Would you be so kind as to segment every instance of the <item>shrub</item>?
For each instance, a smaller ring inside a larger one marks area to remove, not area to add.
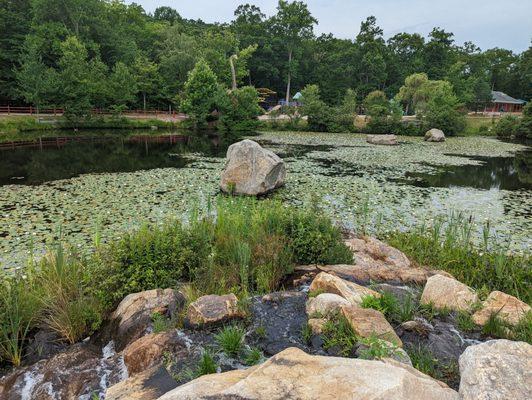
[[[377,359],[390,358],[399,353],[398,347],[392,343],[378,338],[375,334],[371,336],[366,338],[360,338],[359,342],[365,346],[360,352],[360,358],[364,359],[373,360]]]
[[[515,136],[519,127],[519,118],[512,115],[508,115],[501,118],[497,123],[495,127],[495,132],[498,137],[505,138],[510,138],[511,136]]]
[[[370,308],[375,309],[383,313],[386,317],[390,317],[397,314],[399,307],[398,301],[394,295],[388,292],[382,292],[379,297],[370,295],[363,297],[361,304],[361,308]]]

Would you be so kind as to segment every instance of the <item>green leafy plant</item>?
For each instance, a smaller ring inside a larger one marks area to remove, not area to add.
[[[399,353],[398,347],[391,343],[381,339],[374,335],[366,338],[360,338],[358,342],[362,344],[366,347],[359,351],[360,358],[372,360],[377,359],[389,358]]]
[[[351,353],[358,342],[358,338],[348,320],[342,314],[335,314],[324,324],[322,337],[324,342],[323,347],[327,349],[335,347],[339,349],[340,354],[345,357]]]
[[[263,358],[263,354],[262,353],[259,349],[255,348],[252,348],[247,351],[244,359],[244,363],[249,366],[252,366],[260,363]]]
[[[399,307],[397,298],[392,294],[388,292],[383,292],[378,296],[374,296],[370,295],[362,297],[361,307],[366,308],[370,308],[375,309],[381,312],[388,317],[396,314]]]
[[[244,343],[244,338],[245,332],[240,326],[234,325],[226,326],[214,337],[215,341],[220,348],[229,356],[235,357],[239,354],[242,348]]]
[[[308,323],[304,323],[301,329],[301,336],[303,340],[304,343],[308,345],[310,344],[313,336],[313,332],[312,329]]]
[[[469,332],[473,331],[478,328],[477,327],[477,326],[474,322],[471,316],[468,312],[461,311],[456,314],[456,316],[455,320],[458,327],[458,328],[464,332]]]

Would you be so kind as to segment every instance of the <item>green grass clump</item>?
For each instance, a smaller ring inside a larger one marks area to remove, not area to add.
[[[476,289],[499,290],[516,297],[529,304],[532,304],[532,292],[529,287],[532,280],[532,261],[529,253],[518,255],[509,254],[506,248],[495,241],[490,232],[489,223],[483,227],[483,242],[478,245],[474,244],[473,239],[476,227],[473,220],[466,218],[461,214],[452,214],[448,219],[436,219],[431,226],[424,225],[410,232],[392,232],[387,239],[388,243],[404,252],[419,264],[431,266],[436,269],[442,269],[452,274],[458,280]]]
[[[451,314],[451,310],[444,308],[439,308],[435,307],[431,302],[427,304],[419,304],[418,311],[420,315],[429,321],[431,321],[436,317],[443,318],[447,317]]]
[[[345,357],[349,356],[358,342],[358,338],[348,320],[342,314],[335,314],[325,324],[323,328],[322,338],[323,338],[323,346],[326,350],[337,346],[341,355]]]
[[[380,339],[374,335],[366,338],[360,338],[359,342],[366,346],[366,348],[360,351],[360,358],[371,360],[378,359],[389,358],[399,353],[398,347],[391,343],[387,341]]]
[[[461,311],[456,314],[456,316],[455,321],[459,329],[464,332],[471,332],[477,329],[477,325],[474,322],[471,316],[468,312]]]
[[[251,348],[249,351],[248,350],[244,359],[244,363],[249,366],[251,366],[259,364],[263,358],[263,354],[262,353],[259,349],[255,348]]]
[[[303,340],[304,343],[308,345],[310,344],[312,339],[313,333],[311,326],[307,323],[304,323],[301,329],[301,336]]]
[[[151,317],[153,326],[153,332],[155,333],[159,333],[164,332],[170,329],[171,329],[172,325],[171,320],[170,320],[163,315],[157,312],[154,312]]]
[[[199,361],[194,372],[194,377],[198,377],[204,375],[216,373],[218,368],[218,365],[215,360],[213,352],[211,350],[205,349],[202,353]]]
[[[371,308],[379,311],[383,313],[386,317],[390,317],[397,314],[399,307],[399,303],[396,297],[392,294],[388,292],[382,292],[379,296],[375,296],[369,295],[362,298],[361,307],[364,308]]]
[[[234,357],[238,356],[244,344],[244,339],[245,331],[241,327],[234,325],[230,326],[226,326],[215,336],[215,340],[218,346],[229,356]]]

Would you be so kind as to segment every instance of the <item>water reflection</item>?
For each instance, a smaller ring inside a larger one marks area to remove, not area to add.
[[[69,178],[88,173],[130,172],[158,168],[181,168],[190,162],[184,155],[188,153],[200,153],[213,156],[224,156],[228,145],[215,136],[192,137],[178,134],[118,136],[94,135],[90,136],[85,135],[66,137],[40,138],[30,141],[14,142],[0,146],[0,185],[15,184],[34,185],[56,180]]]

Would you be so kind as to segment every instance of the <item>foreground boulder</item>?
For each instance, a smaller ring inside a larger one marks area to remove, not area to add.
[[[430,142],[443,142],[445,141],[445,137],[444,132],[438,129],[432,128],[434,129],[431,129],[425,133],[424,140]]]
[[[222,295],[224,296],[214,295],[207,295],[201,297],[189,305],[186,317],[186,322],[189,326],[196,328],[205,325],[211,325],[227,321],[234,318],[238,318],[243,316],[238,307],[238,299],[234,294]]]
[[[444,384],[406,365],[391,360],[386,362],[334,357],[311,356],[296,348],[290,348],[271,358],[262,364],[246,370],[240,370],[203,376],[171,391],[160,398],[160,400],[214,400],[229,399],[278,400],[293,399],[304,400],[327,399],[359,400],[380,399],[409,400],[458,400],[458,394]]]
[[[532,346],[524,342],[515,342],[507,340],[495,340],[468,347],[460,357],[459,362],[461,379],[459,392],[462,400],[523,400],[530,399],[532,384]]]
[[[361,304],[363,297],[370,296],[380,297],[379,293],[363,286],[344,280],[336,276],[323,272],[321,272],[315,277],[310,286],[310,291],[314,291],[328,293],[332,293],[340,296],[347,300],[350,304],[355,305]]]
[[[397,346],[402,346],[402,342],[384,316],[380,311],[372,309],[367,309],[355,306],[342,307],[342,313],[350,324],[357,336],[363,337],[365,338],[375,336],[380,339],[387,341],[396,345]]]
[[[247,139],[231,145],[227,152],[227,161],[221,176],[220,189],[226,193],[231,193],[241,195],[251,195],[253,196],[265,194],[283,185],[286,175],[285,165],[282,159],[272,152],[262,148],[258,143]]]
[[[130,294],[123,299],[111,316],[109,326],[101,331],[103,337],[99,339],[105,343],[112,339],[115,340],[117,351],[121,351],[126,345],[132,342],[150,332],[152,323],[152,315],[156,313],[169,316],[175,312],[177,308],[183,306],[185,300],[182,294],[171,289],[156,289]]]
[[[492,291],[484,303],[481,309],[472,316],[474,322],[478,325],[485,325],[488,321],[491,315],[494,314],[500,319],[509,324],[516,325],[527,316],[527,314],[531,312],[531,307],[527,304],[512,296],[499,291]]]
[[[458,311],[470,311],[472,307],[478,300],[476,293],[471,288],[455,279],[438,274],[430,277],[427,281],[421,297],[421,304],[432,304],[435,308],[442,309],[446,309]]]
[[[380,135],[367,135],[367,143],[378,145],[397,145],[398,143],[396,135],[382,135],[378,134]]]
[[[177,387],[177,383],[169,374],[163,366],[157,366],[146,370],[141,373],[127,379],[108,388],[105,394],[105,400],[153,400],[159,398],[160,396]]]

